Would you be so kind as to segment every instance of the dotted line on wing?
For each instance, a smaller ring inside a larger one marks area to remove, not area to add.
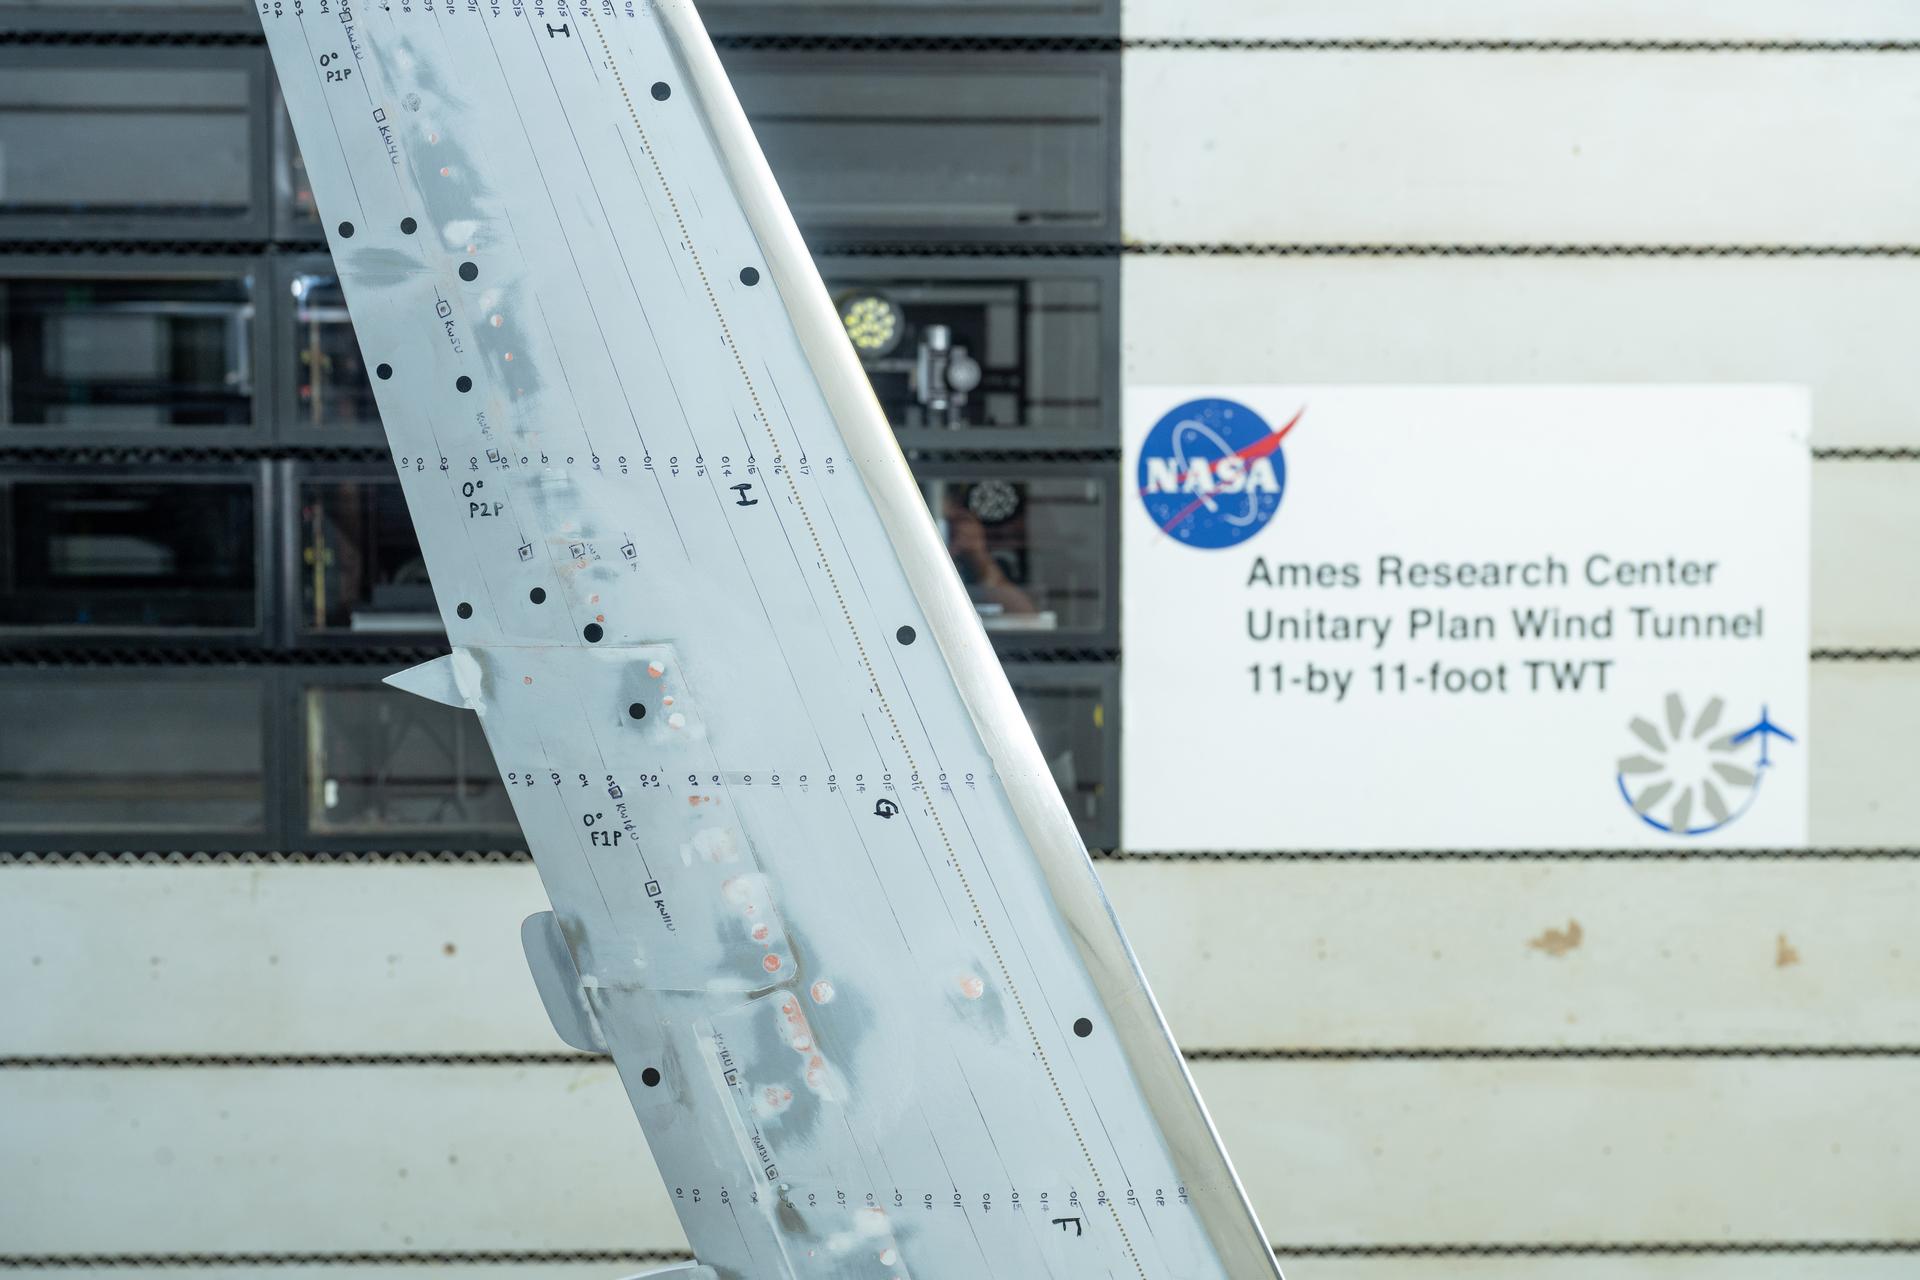
[[[774,451],[772,461],[787,481],[790,498],[801,517],[880,706],[912,772],[920,770],[882,687],[882,682],[852,616],[844,594],[791,470],[782,465],[782,448],[689,233],[675,195],[660,166],[596,13],[587,10],[612,76],[674,216],[680,236],[722,330],[723,336],[754,406],[754,412]],[[927,808],[978,925],[992,952],[1008,994],[1013,997],[1036,1055],[1078,1144],[1098,1192],[1106,1202],[1130,1260],[1142,1280],[1147,1274],[1132,1244],[1113,1198],[1106,1196],[1101,1175],[1057,1079],[1047,1053],[936,806],[929,799]]]

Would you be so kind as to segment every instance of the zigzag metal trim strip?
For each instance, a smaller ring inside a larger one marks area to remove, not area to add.
[[[0,438],[0,460],[20,464],[71,465],[140,465],[156,463],[182,465],[288,460],[320,462],[392,463],[391,451],[383,446],[286,443],[219,445],[53,443],[17,444]],[[915,461],[988,464],[1023,463],[1120,463],[1122,451],[1116,446],[959,448],[932,446],[904,435],[900,444]],[[1816,461],[1857,462],[1920,461],[1920,446],[1875,446],[1815,446],[1810,453]]]
[[[1198,1063],[1251,1062],[1258,1063],[1423,1061],[1695,1060],[1795,1059],[1920,1059],[1920,1044],[1901,1045],[1596,1046],[1396,1047],[1363,1048],[1271,1047],[1186,1048],[1182,1052],[1187,1061]],[[604,1056],[566,1051],[548,1052],[247,1054],[0,1055],[0,1071],[339,1069],[394,1068],[577,1068],[608,1064]]]
[[[716,34],[711,38],[716,49],[809,52],[915,52],[981,54],[1063,53],[1114,54],[1127,50],[1329,52],[1452,52],[1537,53],[1896,54],[1920,51],[1920,42],[1896,40],[1693,40],[1429,38],[1293,38],[1050,36]],[[226,29],[222,24],[195,29],[95,30],[19,29],[0,31],[0,45],[27,46],[162,47],[262,46],[265,35],[256,27]]]
[[[1888,861],[1920,860],[1920,847],[1822,847],[1818,848],[1690,848],[1671,850],[1652,848],[1553,850],[1330,850],[1288,851],[1090,851],[1092,861],[1122,863],[1269,863],[1341,861],[1542,862],[1577,861],[1810,861],[1833,860]],[[61,851],[0,851],[0,867],[67,867],[134,866],[173,867],[253,865],[319,866],[418,865],[492,865],[532,862],[525,849],[486,850],[227,851],[133,850]]]
[[[302,1267],[408,1267],[574,1265],[606,1265],[619,1266],[669,1264],[691,1260],[691,1255],[683,1251],[637,1249],[633,1250],[558,1250],[536,1251],[282,1253],[204,1253],[0,1255],[0,1270],[199,1269]]]
[[[879,240],[811,241],[808,248],[817,256],[882,258],[905,257],[1065,258],[1153,257],[1456,257],[1479,258],[1528,257],[1589,257],[1764,258],[1779,257],[1920,258],[1920,244],[1633,244],[1395,243],[1056,241]],[[328,247],[321,241],[61,239],[0,240],[0,256],[34,257],[151,256],[248,257],[281,253],[325,253]]]
[[[668,1264],[691,1260],[685,1252],[642,1249],[442,1252],[56,1254],[0,1256],[0,1270],[201,1269],[306,1267],[405,1267]],[[1683,1257],[1704,1256],[1904,1255],[1920,1253],[1920,1239],[1885,1239],[1881,1240],[1577,1242],[1346,1244],[1272,1244],[1273,1252],[1282,1259],[1329,1258]]]

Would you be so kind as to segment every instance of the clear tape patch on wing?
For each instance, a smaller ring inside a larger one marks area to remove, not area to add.
[[[733,789],[753,785],[750,775],[728,775],[717,763],[702,706],[673,645],[643,645],[595,651],[537,647],[472,650],[480,681],[471,701],[495,742],[517,744],[527,758],[498,760],[525,829],[570,832],[574,850],[533,850],[555,902],[575,904],[573,915],[560,917],[584,986],[743,993],[772,987],[794,971],[794,955],[771,889],[732,798]]]
[[[839,1189],[869,1184],[872,1163],[885,1157],[878,1149],[863,1150],[844,1109],[855,1080],[828,1048],[828,1040],[846,1044],[846,1038],[818,1035],[814,1021],[827,1016],[831,1005],[798,989],[775,991],[714,1016],[709,1025],[711,1062],[730,1094],[741,1152],[763,1184],[753,1201],[769,1219],[794,1277],[908,1280],[912,1219],[903,1203],[889,1203],[878,1190],[851,1194]]]

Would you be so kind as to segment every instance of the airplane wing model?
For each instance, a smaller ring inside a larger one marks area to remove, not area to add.
[[[522,929],[537,982],[559,1034],[576,1047],[611,1054],[668,1183],[706,1192],[673,1202],[704,1277],[1135,1278],[1276,1277],[1279,1271],[692,5],[673,0],[261,0],[263,22],[453,648],[394,684],[478,713],[554,908]]]

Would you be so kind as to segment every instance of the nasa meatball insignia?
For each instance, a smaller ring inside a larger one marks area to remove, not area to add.
[[[1279,445],[1304,414],[1304,407],[1277,431],[1249,407],[1226,399],[1208,398],[1185,402],[1160,418],[1143,441],[1137,471],[1138,492],[1149,517],[1167,535],[1190,546],[1217,550],[1239,544],[1263,530],[1279,509],[1286,484],[1286,465]]]

